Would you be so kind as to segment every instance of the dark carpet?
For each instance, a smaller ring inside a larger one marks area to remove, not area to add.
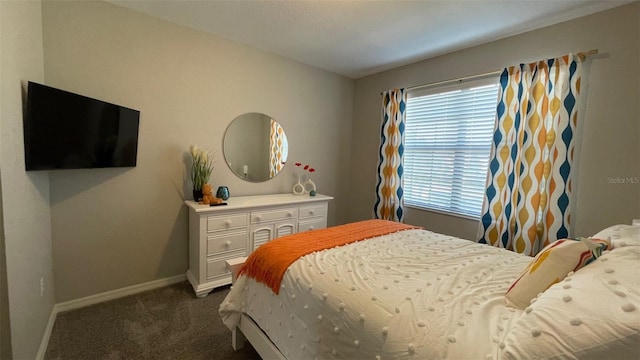
[[[228,286],[214,290],[206,298],[197,298],[189,283],[185,282],[58,314],[53,328],[45,358],[50,360],[81,359],[186,359],[190,360],[207,359],[227,359],[234,360],[261,359],[249,343],[236,353],[231,346],[231,331],[224,326],[218,313],[219,306],[229,290]]]

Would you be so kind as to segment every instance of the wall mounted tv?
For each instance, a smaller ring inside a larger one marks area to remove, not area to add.
[[[136,167],[139,120],[139,111],[32,82],[28,82],[27,108],[24,123],[25,166],[27,171],[36,170],[130,167]]]

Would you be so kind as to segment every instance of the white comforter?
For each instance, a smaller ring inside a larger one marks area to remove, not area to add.
[[[502,340],[521,311],[505,307],[504,294],[509,286],[532,259],[531,258],[497,248],[423,230],[406,230],[400,232],[310,254],[299,259],[288,268],[278,295],[262,284],[241,275],[220,307],[220,313],[226,326],[234,329],[242,311],[250,315],[288,359],[478,359],[498,357]]]

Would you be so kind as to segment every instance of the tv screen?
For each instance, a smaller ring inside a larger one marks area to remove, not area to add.
[[[139,111],[32,82],[28,82],[27,108],[24,122],[25,170],[44,170],[121,167],[136,167],[139,120]]]

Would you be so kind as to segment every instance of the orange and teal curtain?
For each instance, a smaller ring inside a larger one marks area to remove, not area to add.
[[[402,222],[404,217],[403,202],[403,190],[402,185],[405,118],[405,111],[407,98],[406,89],[394,89],[383,93],[381,138],[379,150],[378,172],[376,190],[376,201],[374,207],[374,218]]]
[[[269,157],[270,178],[272,178],[279,173],[282,168],[284,159],[283,153],[284,149],[284,131],[277,121],[271,118],[270,125],[270,159]]]
[[[479,242],[489,244],[532,256],[546,245],[569,235],[570,203],[572,189],[571,168],[574,155],[573,135],[576,129],[578,112],[577,105],[581,82],[581,61],[571,54],[558,58],[506,68],[501,75],[496,121],[479,233]]]

